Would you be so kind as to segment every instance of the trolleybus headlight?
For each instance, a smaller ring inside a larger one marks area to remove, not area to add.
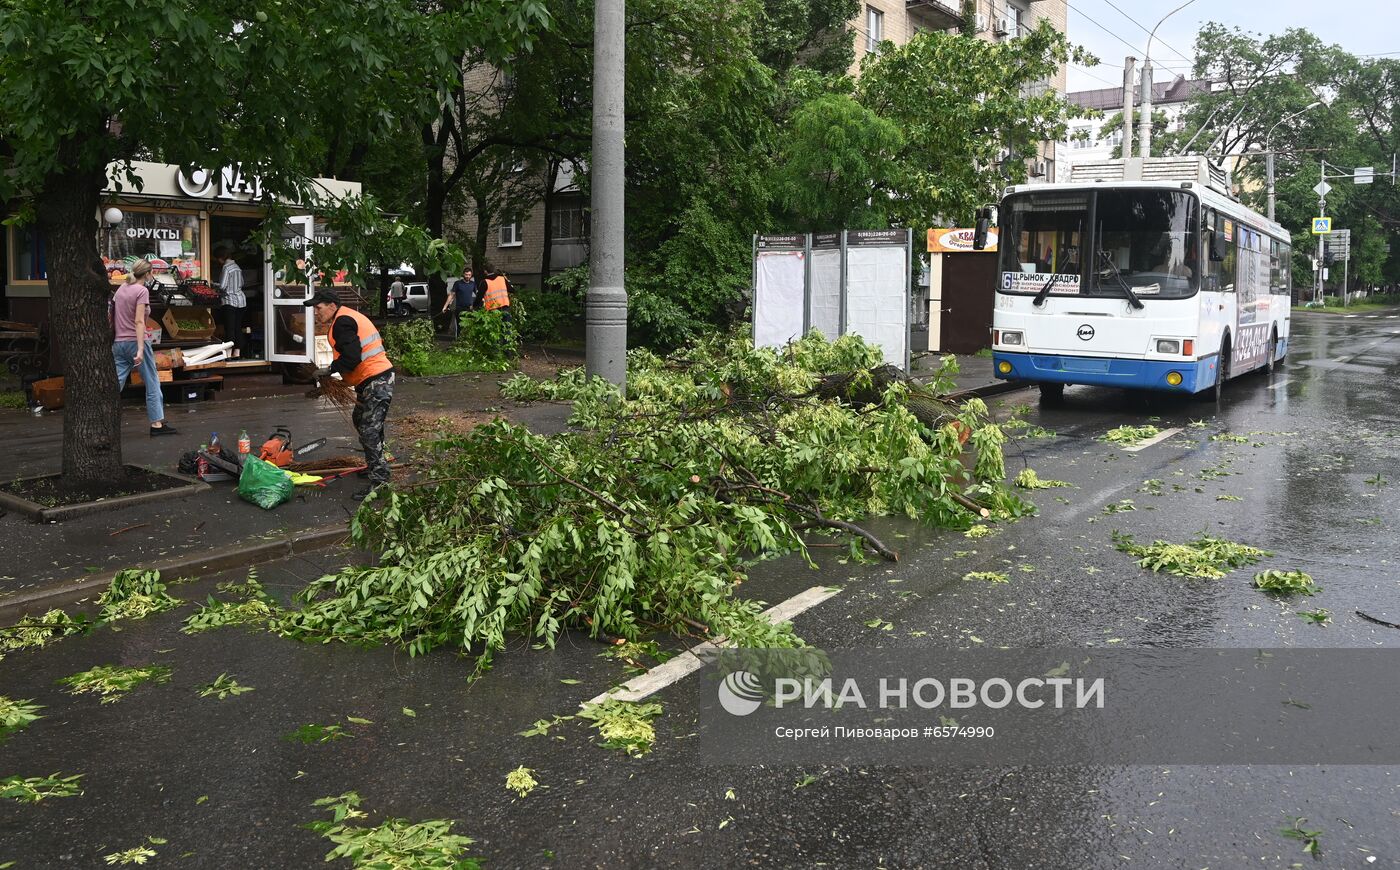
[[[1003,374],[1010,374],[1013,368],[1010,362],[1004,360],[998,363],[998,371]]]
[[[1163,354],[1178,355],[1180,352],[1180,344],[1179,340],[1163,339],[1158,339],[1156,343],[1156,349],[1158,353]]]
[[[1183,377],[1179,372],[1171,371],[1166,376],[1167,383],[1172,386],[1179,386],[1183,381]]]
[[[1001,344],[1008,345],[1019,346],[1023,344],[1022,331],[1004,331],[1001,332]]]

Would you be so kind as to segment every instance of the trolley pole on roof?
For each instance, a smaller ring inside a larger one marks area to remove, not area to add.
[[[592,157],[591,162],[591,211],[590,282],[586,302],[586,370],[589,376],[601,376],[625,393],[628,301],[624,283],[625,33],[625,0],[597,0],[595,5]]]

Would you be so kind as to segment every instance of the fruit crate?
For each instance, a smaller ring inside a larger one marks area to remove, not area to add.
[[[211,338],[216,330],[212,313],[206,308],[181,306],[168,308],[162,318],[166,337],[176,340],[194,340]]]

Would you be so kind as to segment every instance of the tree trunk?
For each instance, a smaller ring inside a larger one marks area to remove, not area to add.
[[[474,196],[474,204],[477,221],[475,247],[476,258],[473,264],[474,273],[477,277],[477,281],[483,281],[488,264],[487,249],[491,226],[495,214],[487,207],[489,203],[486,198]]]
[[[97,246],[97,213],[106,172],[83,172],[71,170],[49,175],[38,197],[37,222],[47,244],[51,323],[65,363],[65,402],[62,456],[62,471],[65,485],[115,484],[124,475],[120,436],[120,401],[111,349],[113,335],[107,312],[112,290],[101,268]]]
[[[426,227],[433,238],[442,239],[443,234],[447,192],[445,181],[445,162],[446,150],[438,141],[438,132],[435,125],[427,125],[423,131],[423,139],[427,152],[427,165],[424,213]],[[435,318],[444,305],[446,287],[440,275],[428,275],[429,305],[430,314]]]
[[[555,187],[559,169],[559,158],[550,157],[546,174],[543,201],[543,211],[544,233],[541,263],[541,291],[548,290],[552,252],[552,238],[553,232],[552,223],[555,195]]]

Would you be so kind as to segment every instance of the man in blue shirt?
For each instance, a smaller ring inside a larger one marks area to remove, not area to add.
[[[441,313],[446,314],[449,310],[453,310],[451,334],[456,337],[460,328],[459,316],[461,312],[474,308],[477,303],[477,285],[473,278],[473,271],[469,266],[464,268],[463,275],[451,287]]]

